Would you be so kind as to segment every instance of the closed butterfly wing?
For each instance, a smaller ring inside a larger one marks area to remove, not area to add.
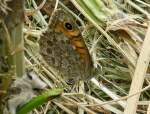
[[[82,80],[88,79],[91,75],[92,63],[90,55],[82,36],[75,19],[74,19],[72,15],[62,9],[61,10],[57,10],[54,15],[50,25],[46,32],[43,35],[40,39],[39,41],[40,49],[40,53],[43,57],[46,62],[52,67],[59,72],[62,77],[66,80],[71,79],[77,80],[84,79]]]

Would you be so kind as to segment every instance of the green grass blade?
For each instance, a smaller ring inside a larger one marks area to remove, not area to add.
[[[61,88],[57,88],[49,90],[41,95],[38,96],[32,99],[27,103],[20,108],[17,112],[17,114],[26,114],[35,108],[36,108],[44,103],[50,99],[54,98],[55,97],[60,96],[63,91],[63,89]]]

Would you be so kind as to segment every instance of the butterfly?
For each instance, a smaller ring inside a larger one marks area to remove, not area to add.
[[[73,81],[82,80],[87,80],[90,76],[91,78],[91,73],[93,66],[92,60],[87,47],[83,38],[81,34],[81,32],[75,18],[69,13],[66,10],[62,9],[57,9],[52,18],[51,23],[46,31],[41,37],[39,41],[40,51],[40,53],[45,61],[61,75],[63,79],[68,80],[75,80]]]

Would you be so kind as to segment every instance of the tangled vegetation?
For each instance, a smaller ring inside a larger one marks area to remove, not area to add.
[[[42,105],[32,111],[35,114],[87,114],[124,114],[150,114],[150,89],[149,91],[150,83],[150,68],[149,64],[150,54],[149,42],[150,34],[150,28],[149,24],[150,20],[150,0],[26,0],[24,14],[24,19],[17,20],[17,18],[12,15],[11,16],[21,23],[20,27],[16,28],[16,37],[11,30],[10,40],[9,38],[9,34],[3,31],[7,30],[0,30],[1,34],[6,34],[6,48],[0,50],[4,54],[0,54],[0,56],[6,55],[9,63],[8,71],[2,72],[2,65],[0,60],[0,76],[22,74],[24,68],[32,69],[37,72],[43,81],[47,83],[48,88],[64,88],[64,92],[59,97],[51,98]],[[78,24],[90,53],[93,63],[95,71],[93,75],[93,78],[85,82],[81,81],[75,85],[70,85],[66,83],[64,79],[45,62],[39,53],[39,46],[38,42],[40,38],[46,30],[54,13],[61,7],[76,18]],[[3,12],[7,19],[12,9],[17,9],[13,3],[9,1],[8,3],[9,7]],[[7,24],[8,20],[0,16],[2,29],[6,27],[10,33],[9,23]],[[13,45],[12,47],[9,41],[13,39],[17,41],[13,41]],[[11,63],[13,56],[15,58],[15,62]],[[7,88],[9,84],[5,84],[5,86],[0,86]],[[0,35],[0,47],[1,43],[2,35]],[[24,32],[20,34],[19,29]],[[15,38],[17,37],[21,37],[23,39]],[[16,65],[15,68],[10,65]],[[18,3],[18,0],[13,0]],[[9,82],[9,80],[3,82]]]

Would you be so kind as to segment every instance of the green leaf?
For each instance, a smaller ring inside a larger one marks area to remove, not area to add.
[[[17,114],[26,114],[35,108],[36,108],[44,103],[50,99],[52,99],[58,96],[60,96],[63,91],[63,89],[61,88],[56,88],[49,90],[43,93],[43,94],[33,98],[34,99],[32,99],[27,103],[20,108],[18,109]]]

